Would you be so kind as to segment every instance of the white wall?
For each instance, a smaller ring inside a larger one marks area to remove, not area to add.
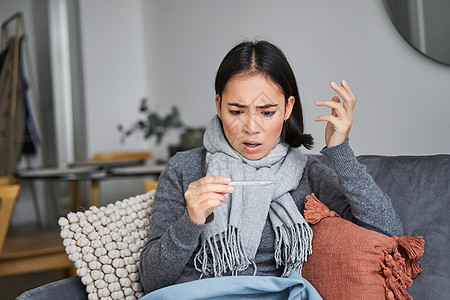
[[[131,125],[139,116],[137,109],[141,98],[148,97],[151,107],[160,110],[164,116],[175,103],[181,108],[183,121],[190,126],[206,126],[215,112],[214,99],[214,76],[223,56],[237,43],[243,39],[265,38],[275,43],[283,49],[297,74],[306,122],[306,131],[312,133],[317,142],[311,153],[317,153],[324,145],[324,124],[315,123],[312,118],[329,111],[315,107],[315,100],[329,99],[334,95],[329,85],[330,81],[348,80],[358,97],[350,143],[357,154],[410,155],[450,153],[450,142],[447,131],[449,124],[450,67],[439,64],[424,57],[411,48],[401,37],[391,22],[381,0],[361,1],[354,0],[336,1],[262,1],[150,0],[115,1],[101,0],[80,0],[84,66],[88,145],[89,156],[98,151],[138,149],[150,149],[159,159],[167,156],[166,145],[177,141],[176,132],[167,138],[162,146],[155,145],[155,141],[134,137],[128,139],[123,146],[119,141],[118,124]],[[140,193],[144,188],[140,180],[102,184],[102,203]]]
[[[80,0],[80,7],[82,48],[84,63],[85,96],[87,120],[87,143],[89,155],[102,151],[114,151],[121,147],[117,127],[119,123],[131,124],[137,116],[138,103],[142,97],[146,96],[146,71],[147,66],[145,54],[143,17],[141,1],[101,0]],[[124,145],[136,148],[149,147],[145,145]]]
[[[141,99],[147,95],[146,63],[145,46],[143,42],[144,33],[142,5],[142,1],[138,0],[127,1],[115,0],[80,0],[81,37],[84,77],[87,138],[87,151],[89,157],[98,152],[134,150],[149,150],[150,146],[149,141],[133,138],[127,140],[125,144],[120,144],[120,135],[117,129],[119,123],[127,126],[132,124],[138,116],[138,106]],[[134,195],[145,192],[143,180],[110,180],[101,182],[101,203],[105,204]]]
[[[151,149],[159,158],[166,155],[165,146],[155,146],[154,140],[146,141],[133,137],[121,146],[116,128],[119,123],[130,125],[138,117],[137,108],[141,98],[147,96],[152,106],[166,113],[172,104],[181,106],[183,120],[190,126],[205,126],[214,113],[214,76],[220,61],[229,49],[243,38],[266,38],[276,43],[284,50],[297,74],[305,111],[306,129],[316,137],[315,153],[322,149],[324,124],[315,124],[312,119],[324,111],[313,106],[314,100],[332,97],[328,82],[346,79],[353,87],[358,97],[354,126],[351,135],[352,146],[357,154],[382,154],[386,155],[450,153],[449,123],[450,68],[427,59],[411,48],[396,31],[385,11],[381,0],[354,1],[278,1],[134,0],[80,0],[80,5],[86,109],[88,154],[110,150]],[[45,38],[35,39],[45,1],[39,3],[28,0],[0,0],[0,21],[19,11],[23,11],[30,36],[31,55],[44,111],[52,109],[49,60]],[[102,184],[103,199],[111,201],[142,192],[143,188],[141,181],[133,180]],[[25,186],[14,212],[14,222],[19,223],[34,219],[31,197]],[[40,197],[41,213],[47,218],[49,209],[47,197]],[[176,132],[166,139],[166,144],[176,141]]]
[[[422,56],[409,46],[395,29],[388,16],[381,0],[363,1],[350,0],[339,1],[172,1],[155,0],[144,2],[148,83],[151,99],[167,105],[176,103],[182,107],[184,120],[193,125],[205,125],[214,112],[214,76],[221,59],[232,46],[244,38],[266,38],[280,46],[288,56],[297,75],[305,112],[306,128],[316,139],[315,153],[323,147],[324,124],[317,124],[311,119],[328,111],[314,107],[314,101],[329,98],[333,95],[328,82],[345,79],[351,84],[358,98],[354,124],[351,134],[351,144],[357,154],[381,154],[388,155],[450,153],[450,141],[448,135],[450,100],[450,67],[438,64]]]
[[[109,148],[132,147],[149,147],[161,152],[163,147],[155,148],[154,143],[129,139],[125,146],[120,145],[116,128],[117,123],[130,124],[138,117],[137,109],[140,97],[147,96],[152,106],[166,113],[174,103],[181,107],[183,120],[190,126],[205,126],[214,113],[214,76],[221,59],[233,45],[245,38],[265,38],[279,45],[287,55],[297,75],[305,112],[306,130],[314,135],[317,142],[313,152],[318,152],[323,146],[324,125],[313,122],[314,117],[328,111],[314,107],[314,100],[330,98],[333,94],[328,82],[345,79],[351,84],[358,98],[351,138],[352,146],[357,154],[381,154],[385,155],[450,153],[450,143],[446,129],[449,125],[450,67],[429,60],[412,49],[401,37],[389,19],[381,0],[363,1],[348,0],[344,1],[230,1],[176,0],[90,1],[84,0],[81,7],[85,64],[86,95],[88,120],[88,146],[90,153]]]

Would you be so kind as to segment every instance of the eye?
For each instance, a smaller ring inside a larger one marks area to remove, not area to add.
[[[268,117],[272,116],[275,112],[276,111],[262,111],[262,114],[267,117]]]
[[[236,115],[237,116],[243,113],[243,111],[241,110],[230,110],[230,112],[232,115]]]

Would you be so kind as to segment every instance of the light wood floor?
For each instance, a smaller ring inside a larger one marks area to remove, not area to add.
[[[0,276],[0,300],[10,300],[14,299],[24,292],[42,285],[55,281],[62,279],[63,275],[60,270],[49,270],[51,271],[29,273],[27,274]],[[33,224],[25,224],[27,225],[10,227],[9,232],[15,235],[34,232],[38,227]]]

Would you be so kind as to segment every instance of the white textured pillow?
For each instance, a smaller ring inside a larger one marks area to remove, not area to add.
[[[78,275],[86,288],[89,300],[104,299],[136,299],[142,297],[144,293],[139,278],[139,256],[147,240],[149,225],[149,219],[155,191],[151,191],[145,194],[133,197],[98,208],[94,206],[83,212],[69,213],[66,218],[62,216],[59,220],[64,246],[69,258],[74,264]]]

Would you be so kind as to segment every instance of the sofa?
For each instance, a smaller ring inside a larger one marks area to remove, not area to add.
[[[407,291],[414,299],[448,299],[450,291],[449,251],[450,247],[449,222],[450,184],[450,155],[408,156],[395,156],[363,155],[358,156],[358,160],[367,167],[368,171],[377,183],[383,192],[389,195],[395,208],[404,224],[405,235],[416,236],[422,236],[425,241],[425,250],[420,262],[422,270]],[[17,298],[21,300],[28,299],[87,299],[87,293],[84,285],[78,276],[76,276],[47,284],[43,286],[25,292]],[[326,163],[326,158],[322,156],[317,157]]]

